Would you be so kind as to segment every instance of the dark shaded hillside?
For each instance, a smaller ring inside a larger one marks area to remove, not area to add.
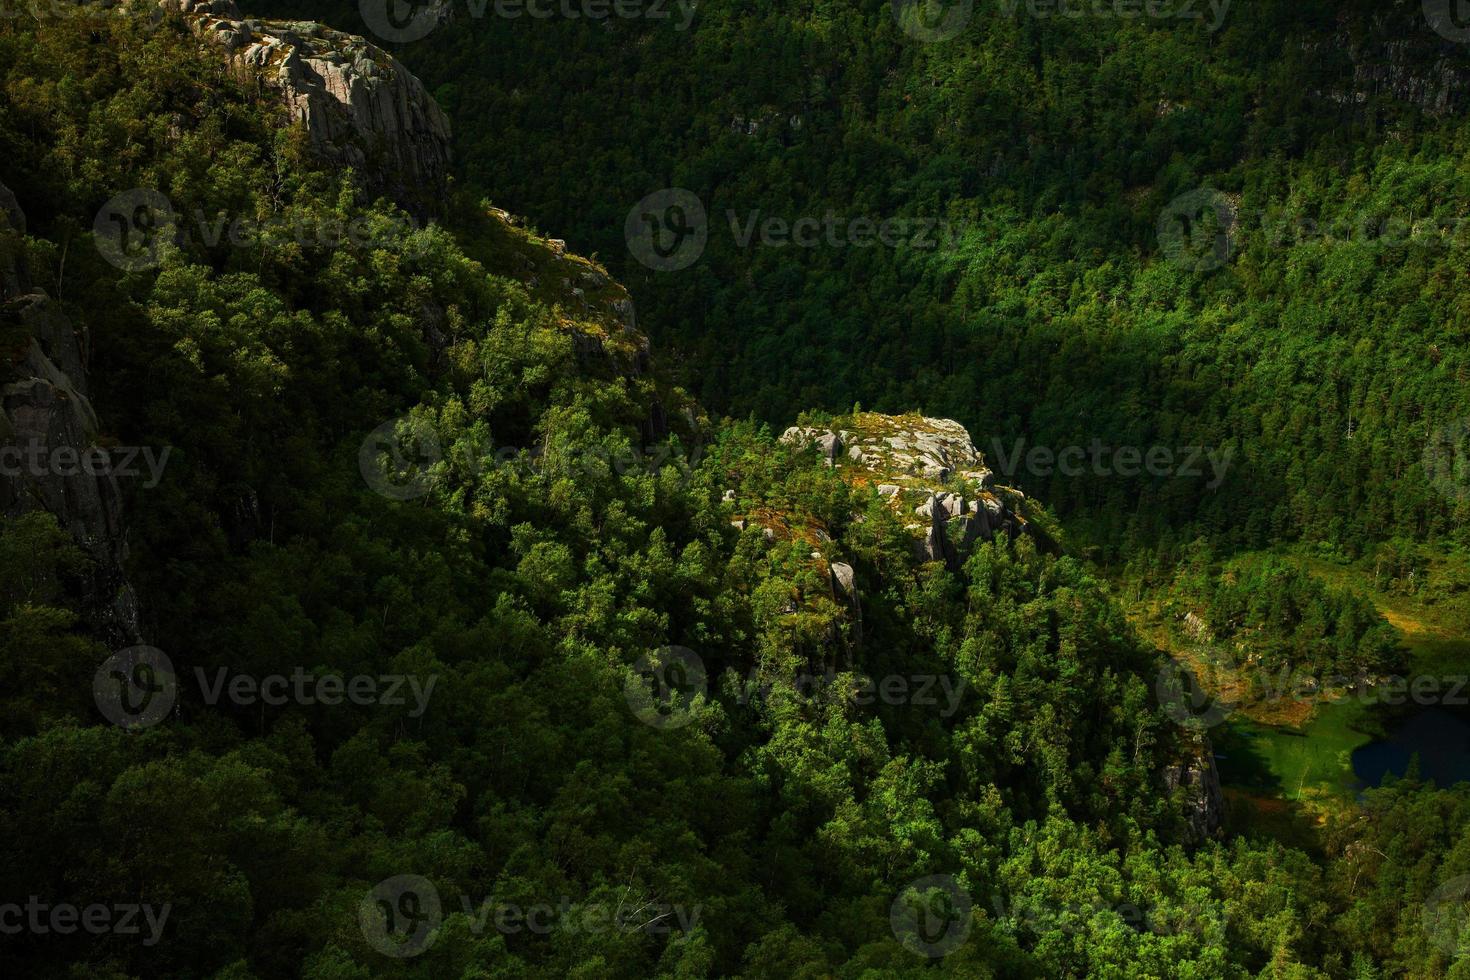
[[[1234,458],[1226,483],[1085,474],[1064,478],[1023,466],[1014,479],[1116,545],[1205,532],[1239,547],[1298,535],[1350,547],[1391,534],[1456,535],[1464,524],[1462,485],[1437,486],[1424,469],[1470,406],[1463,350],[1467,192],[1463,116],[1470,66],[1466,45],[1436,32],[1418,3],[1232,3],[1221,20],[1030,16],[1028,7],[979,2],[957,36],[928,43],[903,31],[889,3],[705,4],[685,23],[672,5],[667,18],[508,18],[451,3],[427,36],[394,47],[426,79],[458,125],[461,182],[599,255],[640,296],[651,335],[688,369],[683,378],[712,409],[779,422],[810,406],[929,411],[963,420],[983,445],[1166,447],[1210,446]],[[629,213],[648,193],[684,187],[703,205],[708,243],[686,269],[658,272],[637,261],[624,236]],[[762,239],[760,222],[912,221],[894,247]],[[1172,263],[1159,229],[1222,216],[1230,226],[1224,262],[1214,261],[1208,230]],[[302,13],[330,6],[276,4]]]

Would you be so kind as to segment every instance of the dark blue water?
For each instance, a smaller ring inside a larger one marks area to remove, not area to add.
[[[1389,771],[1401,777],[1407,770],[1411,755],[1419,755],[1421,778],[1433,780],[1441,788],[1460,781],[1470,781],[1470,721],[1444,708],[1436,706],[1422,709],[1398,723],[1386,738],[1361,747],[1353,752],[1351,762],[1356,775],[1366,786],[1377,787]]]

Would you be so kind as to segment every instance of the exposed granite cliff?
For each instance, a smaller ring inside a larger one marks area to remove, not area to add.
[[[12,192],[0,183],[0,340],[5,366],[0,372],[0,513],[10,517],[36,511],[50,512],[92,559],[82,597],[95,629],[109,641],[121,644],[140,640],[136,601],[124,575],[127,547],[120,489],[103,446],[99,422],[88,395],[85,334],[45,292],[33,284],[24,255],[25,216]]]
[[[440,209],[449,178],[450,128],[447,118],[419,80],[390,54],[360,38],[315,23],[245,19],[232,0],[160,0],[164,10],[184,15],[195,32],[218,43],[240,75],[272,90],[294,121],[304,126],[316,151],[328,161],[355,169],[371,192],[384,194],[421,218]]]

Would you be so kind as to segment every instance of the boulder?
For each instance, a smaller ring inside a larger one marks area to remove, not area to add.
[[[833,562],[829,568],[835,591],[844,598],[855,601],[857,597],[855,581],[855,572],[850,565],[840,562]]]
[[[851,565],[841,562],[834,562],[829,565],[829,572],[833,588],[834,598],[846,605],[849,613],[848,619],[853,649],[862,645],[862,620],[861,599],[856,583],[855,572]]]
[[[820,435],[817,439],[817,445],[826,462],[829,467],[834,466],[843,446],[839,436],[830,432]]]
[[[834,431],[805,427],[791,426],[779,437],[782,443],[792,445],[800,445],[815,444],[828,467],[835,466],[844,448],[842,435]]]

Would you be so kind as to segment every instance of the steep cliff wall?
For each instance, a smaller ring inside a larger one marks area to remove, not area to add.
[[[1448,1],[1422,3],[1418,0],[1399,0],[1367,10],[1342,9],[1331,32],[1302,42],[1303,51],[1318,63],[1324,84],[1317,94],[1343,108],[1365,106],[1381,99],[1415,107],[1430,116],[1443,117],[1462,111],[1470,99],[1470,67],[1464,59],[1464,44],[1470,40],[1470,31],[1458,24],[1451,15],[1454,5]]]
[[[1163,774],[1165,788],[1170,791],[1182,790],[1187,807],[1186,815],[1192,840],[1202,841],[1214,835],[1222,825],[1224,808],[1222,787],[1210,740],[1201,734],[1188,753],[1175,764],[1167,767]]]
[[[35,511],[50,512],[93,560],[82,595],[96,630],[114,643],[136,642],[140,638],[136,600],[123,572],[128,548],[121,493],[113,467],[114,457],[102,443],[102,430],[89,398],[86,335],[45,291],[34,285],[24,254],[25,215],[10,190],[0,183],[0,342],[5,358],[0,375],[0,514],[15,516]]]
[[[451,135],[448,120],[419,80],[388,53],[360,38],[315,23],[246,19],[231,0],[161,0],[164,9],[185,15],[197,33],[219,44],[240,75],[270,89],[286,109],[292,122],[304,125],[317,152],[328,161],[357,170],[370,191],[385,194],[419,217],[439,213],[448,183]]]

